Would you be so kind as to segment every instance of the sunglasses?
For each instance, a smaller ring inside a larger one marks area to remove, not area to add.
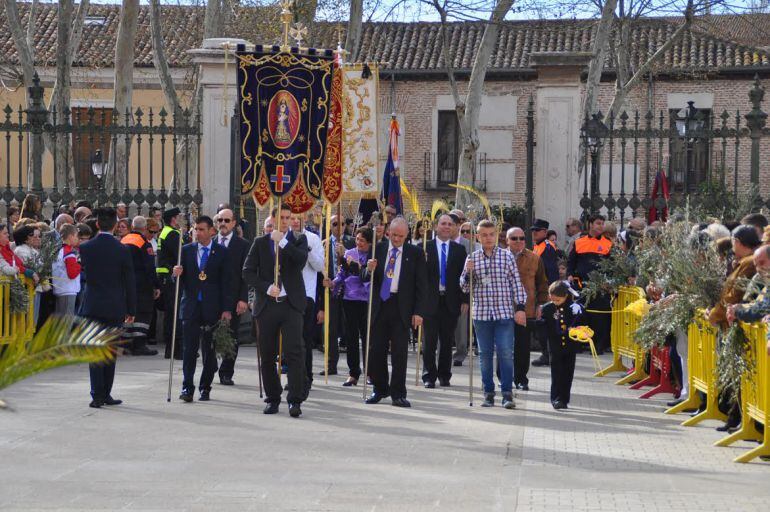
[[[469,234],[472,232],[469,230],[461,230],[461,234]]]
[[[219,223],[231,223],[232,221],[232,219],[218,218],[217,221]]]
[[[521,237],[511,236],[513,237],[508,237],[508,240],[515,241],[525,241],[525,237]]]

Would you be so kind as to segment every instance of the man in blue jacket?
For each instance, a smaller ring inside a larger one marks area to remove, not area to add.
[[[109,327],[120,327],[125,323],[133,323],[136,309],[136,293],[132,260],[128,249],[113,236],[113,230],[118,220],[114,208],[99,208],[95,212],[99,232],[94,238],[80,246],[80,255],[85,277],[83,295],[79,312],[80,316],[97,321]],[[113,398],[111,394],[115,373],[116,363],[114,359],[110,362],[89,365],[92,401],[90,407],[99,408],[103,405],[117,405],[123,402]]]
[[[217,362],[212,340],[212,330],[220,319],[231,321],[234,300],[231,294],[231,271],[226,248],[211,239],[215,234],[213,220],[207,216],[199,216],[195,222],[196,242],[185,245],[182,250],[181,265],[173,267],[173,275],[178,279],[182,279],[180,286],[183,291],[181,302],[181,316],[183,328],[183,381],[180,399],[186,402],[192,402],[195,389],[194,380],[197,354],[200,347],[203,366],[199,385],[201,401],[209,401],[212,380],[217,369]]]

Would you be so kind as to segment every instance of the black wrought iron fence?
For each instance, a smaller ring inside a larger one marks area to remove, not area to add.
[[[457,179],[459,159],[459,154],[455,151],[438,153],[434,152],[426,151],[423,157],[424,181],[424,189],[429,191],[450,189],[450,185],[457,183]],[[473,166],[474,186],[481,190],[486,190],[486,179],[487,157],[487,153],[477,153]]]
[[[765,175],[770,155],[770,130],[765,126],[767,115],[762,109],[764,89],[757,76],[749,93],[750,110],[744,113],[740,110],[716,112],[689,101],[686,107],[656,112],[611,112],[606,116],[599,112],[584,120],[581,132],[582,162],[582,196],[580,203],[584,217],[594,212],[605,212],[609,218],[624,220],[638,215],[647,216],[652,208],[657,212],[681,206],[687,201],[696,201],[705,193],[721,195],[725,203],[738,201],[739,195],[751,193],[755,208],[770,207],[767,179],[760,181],[760,176]]]
[[[123,112],[97,106],[72,107],[62,112],[47,110],[43,102],[43,90],[37,78],[28,92],[31,100],[28,108],[5,106],[0,117],[0,198],[5,210],[13,203],[19,204],[28,192],[34,193],[54,208],[84,199],[95,205],[116,205],[122,202],[139,213],[154,206],[165,208],[176,206],[188,210],[192,207],[200,208],[202,197],[200,185],[200,149],[201,143],[200,114],[194,117],[189,109],[168,113],[165,108],[138,108]]]

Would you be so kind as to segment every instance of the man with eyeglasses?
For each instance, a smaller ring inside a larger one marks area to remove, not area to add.
[[[249,250],[249,244],[246,240],[235,233],[236,222],[234,212],[230,209],[224,208],[215,217],[215,222],[218,233],[216,239],[217,243],[227,249],[226,256],[228,265],[232,270],[231,276],[230,295],[236,302],[231,309],[234,313],[230,320],[230,329],[235,340],[236,340],[234,353],[232,357],[224,357],[218,371],[221,386],[222,385],[230,386],[234,385],[233,377],[234,373],[234,367],[238,351],[238,334],[242,316],[248,309],[248,286],[242,276],[240,271],[243,267]]]
[[[520,227],[513,227],[508,230],[506,235],[508,248],[514,256],[522,284],[526,292],[527,298],[525,305],[526,321],[524,325],[514,324],[514,357],[513,380],[516,388],[525,391],[529,390],[527,375],[530,363],[530,350],[531,336],[536,320],[540,318],[541,307],[549,300],[548,289],[549,283],[542,260],[536,254],[525,247],[525,233]]]
[[[572,250],[575,240],[580,237],[582,231],[582,227],[581,223],[578,219],[574,218],[568,218],[565,227],[566,231],[566,236],[564,250],[565,254],[569,254]]]

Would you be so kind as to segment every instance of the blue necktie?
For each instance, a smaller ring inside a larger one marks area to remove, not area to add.
[[[446,286],[446,263],[447,255],[446,242],[442,242],[441,245],[440,270],[440,285],[445,288]]]
[[[391,284],[393,279],[396,261],[398,254],[398,248],[394,247],[391,251],[384,273],[380,292],[380,296],[383,302],[389,300],[391,293]]]
[[[209,251],[209,247],[201,247],[202,254],[201,255],[199,266],[200,271],[204,272],[206,268],[208,257]],[[198,297],[198,301],[202,301],[202,292],[203,291],[199,290]]]

